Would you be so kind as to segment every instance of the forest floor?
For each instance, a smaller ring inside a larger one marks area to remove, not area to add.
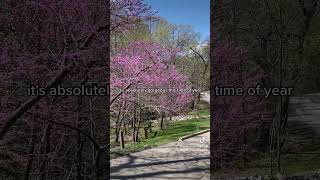
[[[307,176],[313,174],[317,174],[318,179],[320,179],[320,93],[315,94],[309,94],[297,97],[291,97],[289,108],[288,125],[287,133],[282,136],[287,140],[282,151],[282,156],[281,160],[283,172],[287,177],[293,177],[287,179],[295,179],[294,176],[299,176],[299,180],[310,179],[314,179]],[[235,179],[241,177],[246,177],[264,175],[270,175],[270,159],[268,154],[261,154],[258,158],[254,159],[244,167],[240,165],[235,165],[234,169],[222,170],[215,173],[219,178],[228,177],[225,179]],[[273,174],[274,176],[276,171],[275,168],[277,166],[273,163]]]

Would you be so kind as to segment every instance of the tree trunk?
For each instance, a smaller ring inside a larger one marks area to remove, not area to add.
[[[77,174],[77,180],[83,180],[83,176],[81,175],[82,173],[82,167],[81,165],[83,161],[82,158],[82,153],[84,144],[82,140],[81,139],[81,134],[79,131],[77,134],[77,143],[78,147],[77,154],[77,164],[76,168]]]
[[[116,128],[116,142],[119,143],[119,136],[120,132],[118,128]]]
[[[25,180],[29,180],[30,173],[31,171],[34,158],[33,159],[34,155],[34,151],[35,141],[34,129],[33,128],[35,127],[32,127],[31,138],[29,153],[29,158],[27,163],[26,168],[24,179]]]
[[[120,104],[119,111],[117,117],[116,123],[115,126],[116,124],[116,129],[115,133],[116,135],[116,142],[119,143],[119,126],[120,118],[122,107]]]
[[[49,124],[45,127],[44,134],[44,135],[41,140],[41,144],[42,146],[45,142],[45,151],[41,150],[41,154],[48,154],[50,151],[50,141],[51,129],[51,125]],[[43,180],[46,179],[46,174],[45,169],[47,162],[45,159],[42,163],[42,164],[40,168],[41,178],[39,179]]]
[[[107,162],[108,156],[108,152],[106,148],[100,148],[98,149],[97,150],[95,164],[95,179],[99,180],[100,179],[106,179],[104,178],[108,177],[108,167],[110,167],[110,164],[108,160]]]
[[[136,137],[135,139],[136,135],[135,136],[136,132],[136,110],[134,106],[134,113],[132,122],[132,126],[133,130],[132,137],[133,142],[136,142]]]
[[[161,115],[161,116],[160,130],[163,130],[164,117],[165,117],[163,112]]]
[[[124,135],[123,131],[121,129],[120,131],[120,137],[121,141],[120,142],[122,150],[124,147],[125,149]]]
[[[145,139],[148,139],[148,129],[149,128],[145,127],[144,128]]]
[[[142,119],[142,109],[140,109],[139,116],[139,118],[137,127],[136,132],[136,136],[135,139],[136,137],[136,142],[140,141],[139,140],[139,131]]]
[[[9,130],[22,115],[30,109],[44,97],[45,96],[36,95],[38,96],[35,96],[30,98],[26,101],[13,112],[9,115],[9,117],[5,120],[3,121],[5,122],[0,131],[0,140],[2,140]],[[54,87],[59,84],[62,79],[69,73],[69,69],[67,68],[62,68],[56,76],[52,79],[50,81],[45,89],[45,92],[48,93],[52,87]]]

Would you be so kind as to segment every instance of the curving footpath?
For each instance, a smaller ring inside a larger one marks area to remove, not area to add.
[[[172,179],[177,180],[205,180],[209,179],[210,167],[210,132],[206,132],[206,133],[182,140],[174,142],[154,148],[131,154],[128,156],[118,158],[111,160],[111,179],[127,179],[125,180],[133,179],[168,180]],[[207,92],[201,95],[205,97],[203,100],[209,103],[210,99]]]
[[[292,97],[290,101],[290,107],[289,105],[290,111],[288,119],[288,122],[298,122],[303,124],[314,131],[317,135],[320,135],[320,93],[315,93],[317,94],[310,94],[304,95],[300,97]]]
[[[177,180],[181,179],[202,179],[209,174],[210,164],[210,150],[209,152],[210,133],[209,132],[184,140],[171,143],[147,150],[135,153],[125,157],[122,157],[111,160],[111,179],[151,179],[156,180],[173,179]]]

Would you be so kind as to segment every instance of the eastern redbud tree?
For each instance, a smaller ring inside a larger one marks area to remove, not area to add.
[[[172,50],[164,47],[159,44],[150,42],[132,42],[124,49],[120,49],[116,55],[111,58],[111,89],[113,90],[111,96],[111,102],[122,99],[120,101],[128,100],[138,102],[142,104],[151,105],[166,110],[166,109],[174,111],[182,111],[186,109],[188,104],[192,98],[190,91],[191,89],[191,85],[186,76],[185,76],[178,72],[176,68],[171,63],[177,55],[178,50],[172,52]],[[123,96],[120,98],[119,93]],[[133,92],[128,90],[133,89]]]
[[[157,111],[158,115],[163,114],[176,114],[185,112],[189,110],[190,104],[193,99],[191,88],[192,87],[186,76],[177,71],[176,67],[172,63],[178,55],[179,49],[169,49],[157,43],[151,42],[145,42],[140,41],[129,43],[124,49],[117,49],[115,55],[111,57],[111,87],[112,91],[111,96],[111,111],[118,111],[114,114],[121,114],[121,109],[120,107],[125,108],[125,105],[133,104],[132,108],[127,108],[122,113],[125,114],[131,113],[133,117],[125,117],[127,118],[122,120],[116,119],[117,134],[120,128],[129,122],[133,123],[130,125],[134,127],[134,134],[136,134],[139,130],[142,118],[137,120],[135,112],[135,108],[139,107],[139,110],[146,109]],[[137,142],[137,137],[133,135],[132,140]]]

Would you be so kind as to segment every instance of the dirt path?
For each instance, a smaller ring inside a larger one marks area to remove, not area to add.
[[[304,95],[300,97],[292,97],[290,100],[288,122],[288,131],[289,137],[286,142],[296,151],[310,151],[319,150],[320,146],[320,93],[312,94]]]
[[[183,141],[178,141],[147,150],[131,154],[130,156],[123,157],[111,160],[111,179],[149,179],[158,180],[173,179],[177,180],[196,179],[208,179],[208,177],[210,166],[210,154],[209,150],[210,132],[187,139]]]
[[[314,130],[314,132],[320,135],[320,93],[316,93],[318,94],[312,94],[304,95],[300,97],[295,97],[291,98],[290,103],[290,107],[289,120],[288,118],[289,123],[292,122],[299,122],[304,124],[308,127]]]
[[[207,92],[202,92],[201,95],[200,100],[207,102],[209,105],[210,103],[210,91],[205,91]]]

